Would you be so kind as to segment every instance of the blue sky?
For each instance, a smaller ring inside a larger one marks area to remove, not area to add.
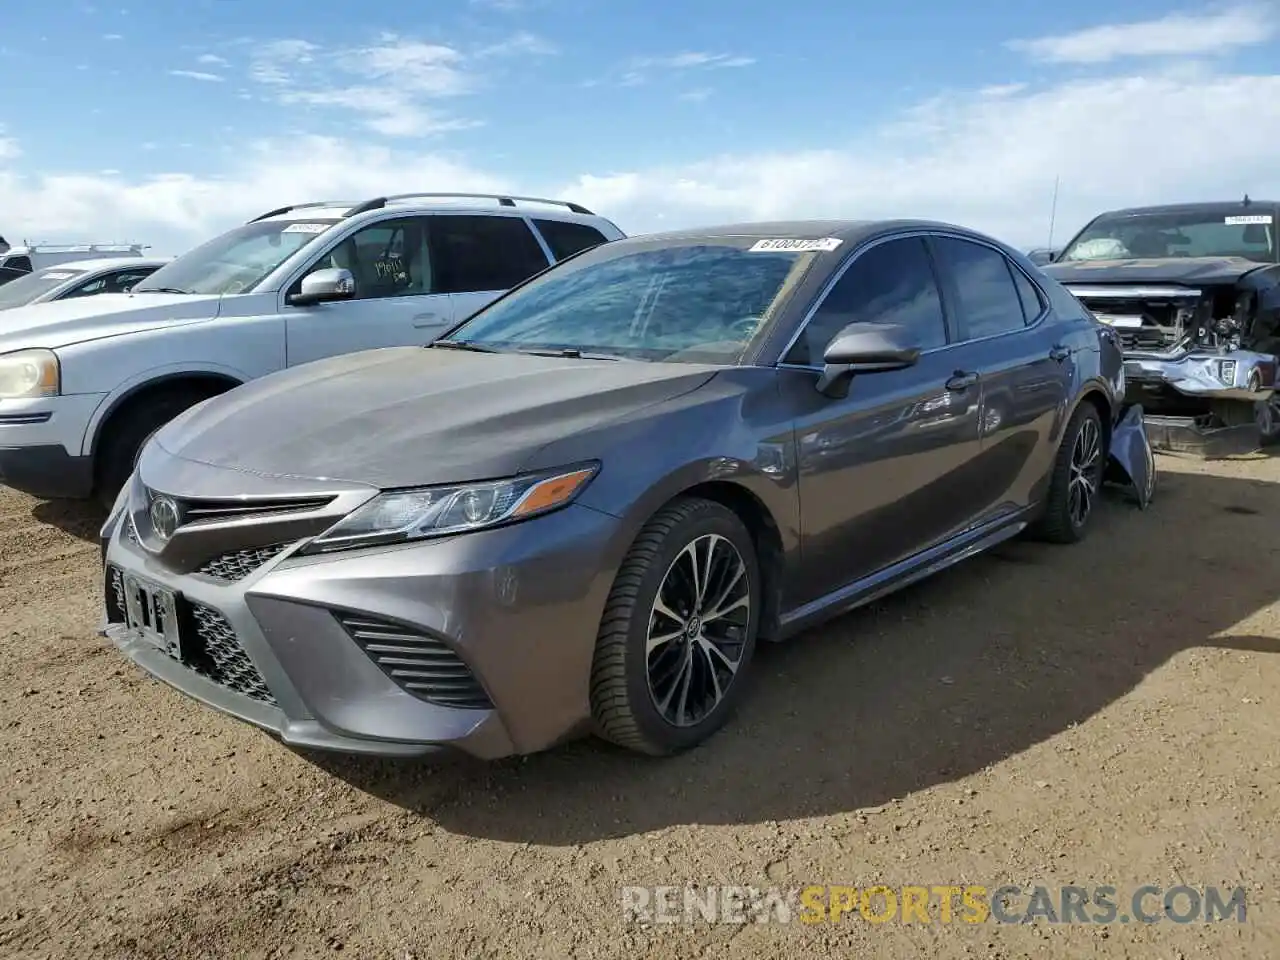
[[[393,7],[328,0],[129,0],[95,3],[12,4],[0,33],[0,68],[11,91],[39,92],[0,99],[0,231],[80,240],[104,231],[180,247],[265,207],[321,196],[363,195],[401,189],[497,188],[574,194],[633,232],[667,225],[780,215],[907,215],[959,220],[1029,243],[1044,232],[1055,174],[1063,175],[1061,230],[1073,229],[1096,205],[1280,190],[1271,131],[1280,108],[1280,59],[1274,3],[1182,5],[1133,0],[1123,6],[1091,0],[1052,5],[916,0],[894,4],[702,0],[473,0]]]

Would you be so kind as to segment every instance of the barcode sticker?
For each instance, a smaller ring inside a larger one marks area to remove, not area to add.
[[[1273,215],[1240,215],[1238,216],[1226,216],[1224,219],[1224,224],[1229,225],[1244,225],[1267,224],[1273,223]]]
[[[843,242],[838,238],[805,239],[775,238],[760,240],[750,247],[748,252],[810,252],[817,251],[828,252],[836,250]]]

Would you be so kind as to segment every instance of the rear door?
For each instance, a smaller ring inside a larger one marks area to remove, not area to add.
[[[302,276],[328,267],[349,269],[356,281],[355,299],[305,306],[284,305],[286,321],[287,363],[292,366],[323,358],[369,349],[430,343],[454,318],[454,304],[448,293],[441,291],[428,216],[411,216],[386,219],[365,226],[318,257]],[[301,277],[290,286],[290,293],[300,291]]]
[[[523,216],[438,213],[430,216],[432,240],[439,289],[451,296],[454,316],[459,321],[468,317],[512,287],[548,267],[551,261]]]
[[[1047,475],[1056,451],[1056,435],[1075,377],[1074,347],[1069,341],[1068,323],[1058,319],[1031,278],[996,247],[958,236],[934,235],[930,240],[961,340],[979,372],[983,384],[980,469],[985,496],[979,519],[991,519],[1033,503],[1043,493],[1036,488]]]

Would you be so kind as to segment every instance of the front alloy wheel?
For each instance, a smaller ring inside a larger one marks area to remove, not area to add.
[[[705,499],[683,498],[663,508],[645,525],[620,567],[599,629],[591,679],[591,709],[599,733],[607,740],[640,752],[657,755],[676,753],[706,739],[726,721],[740,692],[758,631],[761,592],[759,568],[752,538],[740,518],[725,506]]]
[[[1093,515],[1108,455],[1099,411],[1091,401],[1085,399],[1076,410],[1063,433],[1050,475],[1043,513],[1034,530],[1047,541],[1064,544],[1077,542],[1083,538]]]

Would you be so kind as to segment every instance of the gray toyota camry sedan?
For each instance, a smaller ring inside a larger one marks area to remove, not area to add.
[[[1028,530],[1051,542],[1073,543],[1087,534],[1102,483],[1117,481],[1140,506],[1153,495],[1156,472],[1138,408],[1122,409],[1124,367],[1112,333],[1016,250],[970,230],[932,222],[818,222],[739,225],[614,241],[574,256],[517,287],[431,344],[331,357],[253,381],[185,412],[152,437],[102,530],[107,635],[144,670],[208,705],[272,732],[291,745],[405,757],[453,747],[483,759],[534,752],[587,732],[646,754],[670,754],[705,740],[736,708],[758,642],[781,639]],[[361,295],[345,270],[323,270],[303,282],[309,304]]]

